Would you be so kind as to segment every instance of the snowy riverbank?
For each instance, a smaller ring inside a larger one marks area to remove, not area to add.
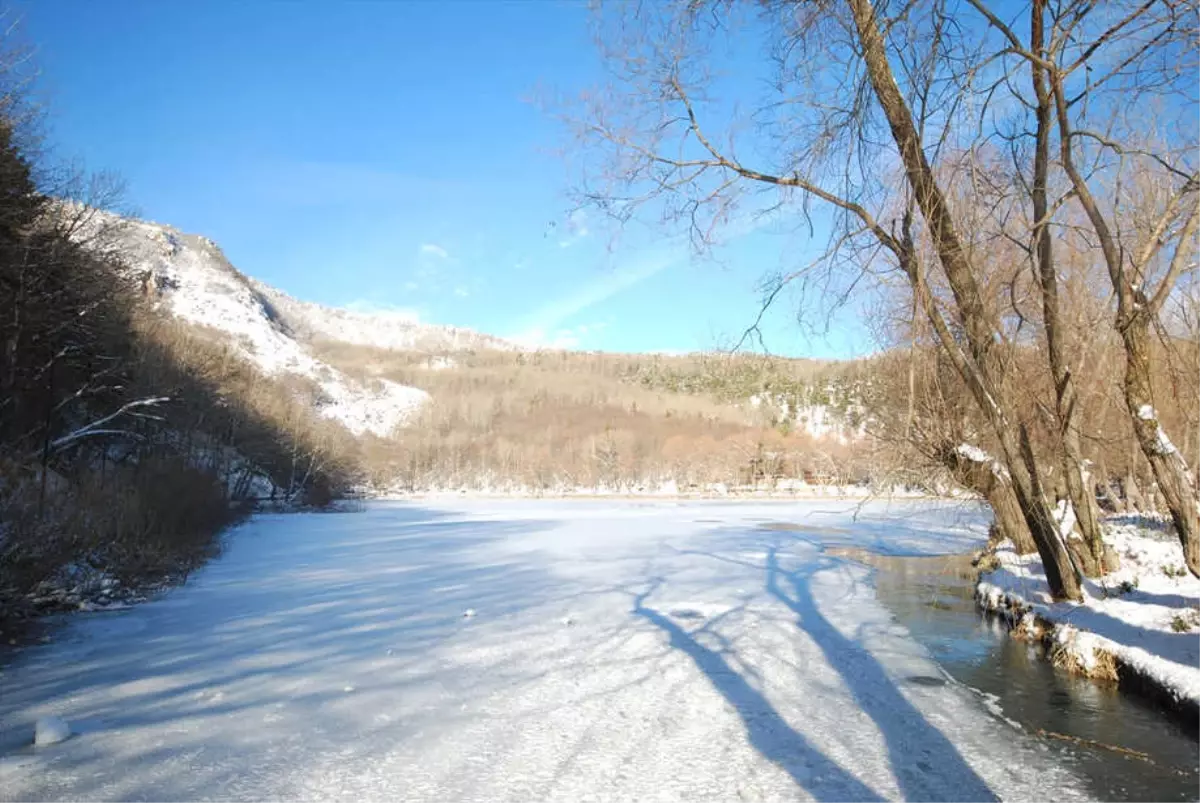
[[[523,499],[546,498],[553,499],[640,498],[663,499],[818,499],[828,498],[869,499],[956,499],[961,497],[951,494],[931,494],[923,490],[900,487],[880,488],[867,485],[843,484],[811,484],[800,481],[785,480],[773,484],[749,485],[734,485],[723,483],[710,483],[702,485],[681,485],[675,482],[588,486],[557,485],[548,487],[538,487],[500,482],[482,487],[447,487],[412,490],[397,488],[361,490],[364,498],[385,501],[407,501],[423,499]]]
[[[1003,615],[1012,624],[1014,635],[1046,642],[1056,663],[1095,678],[1142,684],[1165,700],[1192,712],[1200,709],[1200,580],[1189,575],[1184,566],[1179,543],[1163,522],[1141,517],[1116,517],[1104,522],[1104,536],[1121,557],[1121,570],[1096,580],[1085,580],[1083,603],[1051,602],[1041,562],[1036,555],[1018,556],[1007,541],[995,551],[1000,567],[982,575],[975,592],[981,608]]]

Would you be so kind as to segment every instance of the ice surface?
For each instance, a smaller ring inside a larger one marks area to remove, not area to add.
[[[927,685],[909,680],[941,674],[924,649],[875,601],[866,568],[828,555],[824,545],[853,543],[907,553],[959,551],[983,543],[987,518],[974,508],[827,500],[780,503],[495,500],[371,504],[363,513],[261,516],[235,531],[224,554],[184,587],[130,611],[74,617],[52,644],[25,650],[0,678],[0,797],[11,799],[677,800],[800,799],[1082,799],[1087,789],[1045,746],[996,717],[975,692],[957,684]],[[49,713],[70,718],[78,735],[49,752],[10,739]]]

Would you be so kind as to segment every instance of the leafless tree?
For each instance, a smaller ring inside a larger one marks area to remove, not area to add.
[[[1117,298],[1116,325],[1127,353],[1124,393],[1136,436],[1173,518],[1189,569],[1200,577],[1200,516],[1187,461],[1167,436],[1156,409],[1151,378],[1152,340],[1157,318],[1183,275],[1195,269],[1196,234],[1200,221],[1200,180],[1196,160],[1196,47],[1199,28],[1196,3],[1171,0],[1144,2],[1031,2],[1026,28],[1019,19],[1006,19],[979,0],[969,2],[1005,40],[1004,59],[1023,64],[1030,71],[1036,94],[1037,152],[1032,189],[1036,229],[1038,270],[1044,282],[1048,327],[1057,316],[1050,239],[1046,232],[1052,215],[1047,190],[1052,142],[1056,139],[1059,166],[1070,181],[1057,203],[1076,203],[1086,214]],[[1070,424],[1074,395],[1072,377],[1048,328],[1051,356],[1064,424],[1064,446],[1078,458],[1078,437]]]
[[[989,296],[995,271],[985,240],[967,224],[972,197],[951,191],[990,149],[1003,151],[1010,120],[1037,116],[1032,162],[1021,165],[1033,211],[1025,242],[1041,288],[1042,314],[1049,350],[1061,352],[1049,224],[1056,205],[1079,202],[1104,170],[1077,167],[1071,108],[1089,105],[1096,81],[1075,87],[1030,44],[983,2],[874,3],[869,0],[769,2],[752,7],[732,2],[693,2],[600,9],[598,37],[612,79],[607,86],[586,96],[573,118],[579,134],[599,157],[581,184],[581,198],[622,221],[649,216],[684,225],[700,248],[753,220],[796,220],[829,233],[818,252],[802,259],[787,280],[810,282],[835,303],[864,283],[890,272],[902,275],[929,330],[986,420],[1056,596],[1079,598],[1077,573],[1048,504],[1030,434],[1034,423],[1005,393],[1007,358],[1015,344],[1013,328]],[[1053,43],[1081,74],[1116,35],[1101,30],[1081,49],[1094,4],[1074,3],[1072,14],[1048,25]],[[1074,389],[1064,359],[1049,367],[1060,387],[1057,404],[1071,496],[1088,496],[1072,434]],[[1191,237],[1184,209],[1196,180],[1183,170],[1164,224],[1152,230],[1152,243],[1173,232],[1182,243]],[[1134,343],[1171,290],[1162,283],[1132,314],[1131,300],[1117,314],[1127,343]],[[1012,61],[1031,56],[1038,70],[1023,70],[1055,105],[1050,119],[1013,86],[1019,75]],[[743,95],[755,46],[769,55],[769,73],[754,72],[764,90],[758,98]],[[1057,153],[1070,188],[1051,199],[1051,133],[1067,144]],[[1127,259],[1126,283],[1140,285],[1157,251],[1145,246],[1146,258]],[[1173,30],[1132,55],[1143,64],[1179,42]],[[1132,409],[1143,412],[1138,367],[1132,359],[1126,388]],[[1117,87],[1125,62],[1109,62],[1098,88]],[[1174,282],[1185,266],[1173,259],[1160,281]],[[1179,455],[1160,447],[1154,458],[1160,467]],[[1024,18],[1032,20],[1040,6],[1023,6]],[[1096,24],[1113,16],[1106,11],[1093,14]],[[1182,20],[1190,12],[1181,6],[1170,11]]]

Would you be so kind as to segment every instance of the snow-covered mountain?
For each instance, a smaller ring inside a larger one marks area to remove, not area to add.
[[[367,312],[321,305],[296,299],[277,289],[251,278],[250,284],[267,299],[296,335],[305,340],[323,339],[386,349],[431,352],[448,352],[478,349],[515,350],[520,348],[512,342],[464,328],[420,323],[403,314],[384,311]]]
[[[476,348],[515,348],[504,341],[462,329],[421,324],[392,315],[355,312],[302,302],[245,275],[233,267],[216,244],[205,237],[185,233],[165,225],[132,219],[120,221],[109,236],[130,266],[147,297],[182,320],[226,333],[231,344],[267,374],[291,373],[314,380],[322,389],[321,414],[336,420],[356,434],[371,433],[383,437],[407,422],[430,398],[424,391],[386,380],[359,381],[314,357],[308,345],[313,337],[385,348],[448,351]]]

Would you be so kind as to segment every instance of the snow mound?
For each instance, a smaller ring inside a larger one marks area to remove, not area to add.
[[[185,321],[216,330],[227,336],[234,348],[268,375],[291,374],[313,381],[319,388],[319,413],[337,421],[358,436],[367,433],[383,437],[409,422],[429,397],[424,391],[385,380],[361,383],[311,355],[274,301],[286,296],[244,276],[232,266],[216,244],[209,239],[150,222],[127,220],[119,227],[116,244],[128,262],[145,295],[156,305]]]
[[[63,742],[71,736],[71,729],[67,722],[57,716],[46,716],[38,719],[35,725],[34,745],[39,746],[47,746]]]

